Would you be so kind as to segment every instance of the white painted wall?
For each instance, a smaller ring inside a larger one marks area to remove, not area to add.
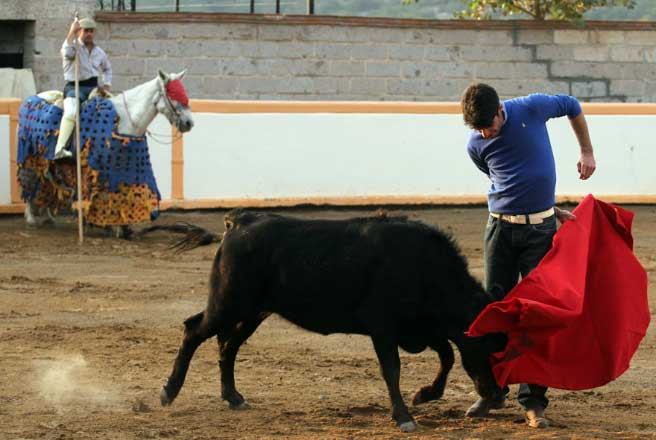
[[[599,194],[614,195],[629,194],[652,195],[656,194],[656,173],[652,167],[656,161],[656,149],[651,133],[656,124],[656,115],[587,115],[586,119],[588,123],[598,168],[594,175],[586,182],[579,181],[576,166],[579,156],[579,147],[567,118],[562,118],[550,121],[548,125],[557,166],[557,194]]]
[[[453,141],[467,136],[459,115],[308,114],[194,114],[196,127],[184,137],[185,167],[185,199],[227,198],[249,198],[333,196],[479,194],[484,181],[471,168],[461,142]]]
[[[418,195],[427,196],[475,195],[485,194],[489,186],[487,178],[475,168],[466,154],[465,147],[468,131],[463,124],[461,115],[369,114],[212,114],[195,114],[196,127],[185,136],[185,199],[309,197],[316,196]],[[587,115],[598,164],[598,172],[588,181],[579,181],[576,167],[580,149],[567,118],[550,121],[549,128],[556,159],[558,178],[557,193],[564,195],[609,194],[656,194],[656,175],[651,167],[656,160],[656,148],[652,147],[648,129],[656,123],[656,115],[645,116]]]
[[[169,200],[171,197],[171,167],[172,147],[171,128],[167,119],[159,114],[151,124],[148,129],[152,136],[148,136],[148,143],[151,162],[162,200]]]
[[[10,119],[8,115],[0,115],[0,205],[11,203],[10,182],[10,161],[9,138],[9,127]]]
[[[310,197],[395,196],[479,196],[486,193],[489,185],[486,177],[473,166],[464,150],[467,133],[460,115],[365,114],[221,114],[195,113],[195,128],[184,136],[184,199],[254,199]],[[656,115],[587,115],[598,164],[598,172],[588,181],[580,181],[575,167],[579,154],[577,141],[566,118],[550,121],[549,126],[558,172],[557,195],[585,195],[589,193],[601,195],[656,195],[656,174],[653,170],[656,156],[650,129],[656,125]],[[149,138],[151,159],[163,201],[171,198],[171,133],[168,121],[160,115],[149,128],[156,136]],[[10,203],[9,182],[9,116],[0,114],[0,205]]]

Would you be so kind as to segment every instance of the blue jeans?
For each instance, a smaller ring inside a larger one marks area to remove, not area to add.
[[[484,247],[486,290],[497,300],[502,300],[519,281],[519,276],[525,277],[535,268],[547,252],[551,249],[553,237],[557,229],[556,217],[552,215],[539,224],[513,224],[490,216],[485,230]],[[518,395],[518,402],[526,409],[547,408],[548,400],[545,395],[548,388],[540,385],[526,384],[520,384]],[[505,393],[509,391],[506,386]]]
[[[85,102],[88,98],[89,94],[97,87],[95,86],[85,86],[79,85],[79,102]],[[66,85],[64,91],[64,98],[75,98],[75,89],[74,85],[72,86]]]

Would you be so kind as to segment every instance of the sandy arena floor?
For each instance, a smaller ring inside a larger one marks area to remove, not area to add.
[[[0,439],[288,439],[377,439],[420,438],[443,439],[570,439],[634,439],[656,438],[656,332],[653,325],[633,360],[631,369],[615,382],[599,389],[582,392],[549,391],[552,402],[548,412],[556,427],[540,432],[526,428],[516,401],[485,420],[465,420],[464,411],[477,397],[459,362],[450,377],[444,399],[411,409],[420,427],[416,433],[402,434],[390,420],[387,393],[368,337],[340,335],[325,337],[306,332],[276,317],[269,318],[241,350],[236,365],[237,386],[252,408],[233,412],[220,400],[216,342],[213,338],[200,347],[192,363],[184,388],[172,407],[160,408],[158,393],[170,370],[182,337],[182,320],[204,308],[207,292],[207,280],[216,245],[175,257],[166,250],[172,236],[159,234],[134,242],[105,238],[96,229],[79,248],[75,220],[68,218],[58,219],[57,226],[46,229],[27,229],[21,216],[0,216],[0,429]],[[486,217],[484,208],[395,210],[452,232],[467,256],[474,275],[482,277],[482,234]],[[656,206],[628,207],[637,213],[634,228],[636,253],[648,272],[652,316],[656,308]],[[438,364],[436,353],[427,351],[419,355],[402,354],[402,390],[408,405],[416,388],[431,382]],[[185,220],[216,231],[222,230],[223,211],[198,213],[165,213],[157,223]],[[375,210],[284,210],[287,214],[310,218],[343,218],[368,214]]]

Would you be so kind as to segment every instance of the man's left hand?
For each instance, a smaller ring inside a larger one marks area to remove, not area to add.
[[[575,220],[576,216],[569,211],[555,207],[554,208],[556,217],[561,224],[568,220]]]
[[[577,163],[577,168],[580,175],[580,180],[585,180],[589,178],[594,172],[596,168],[596,162],[593,153],[582,153],[579,160]]]

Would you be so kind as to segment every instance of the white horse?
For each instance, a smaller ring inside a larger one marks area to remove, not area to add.
[[[194,125],[190,108],[167,95],[167,87],[171,81],[180,80],[184,77],[185,72],[166,74],[160,70],[156,78],[112,97],[110,99],[119,118],[117,132],[122,135],[133,136],[144,136],[149,125],[158,114],[162,114],[167,118],[171,125],[175,125],[179,132],[189,132]],[[25,218],[28,225],[38,226],[44,223],[53,221],[52,213],[45,207],[36,207],[31,200],[25,203]],[[49,101],[55,92],[42,92],[38,96]]]

